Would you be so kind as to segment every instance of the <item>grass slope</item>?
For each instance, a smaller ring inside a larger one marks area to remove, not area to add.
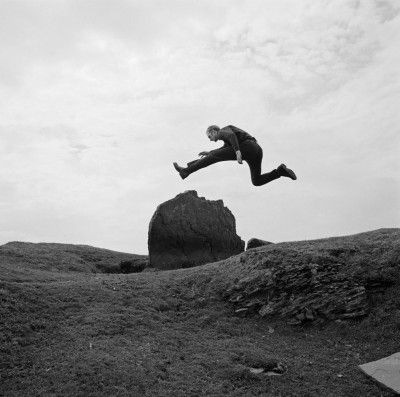
[[[231,306],[221,298],[225,289],[238,279],[259,270],[262,257],[256,260],[255,253],[271,260],[292,251],[316,254],[324,250],[339,249],[335,255],[343,255],[341,248],[349,246],[365,247],[365,262],[355,258],[364,253],[361,249],[349,266],[353,269],[365,263],[366,269],[391,262],[391,278],[400,264],[395,258],[399,245],[400,229],[386,229],[354,236],[283,244],[255,249],[221,262],[183,270],[125,275],[55,271],[18,263],[20,272],[10,272],[11,265],[3,257],[0,266],[0,395],[9,396],[241,396],[390,396],[390,391],[382,389],[359,371],[356,365],[389,355],[400,350],[400,302],[398,279],[373,298],[371,314],[362,320],[350,322],[335,322],[322,326],[290,327],[282,319],[241,318],[235,317]],[[260,366],[272,359],[283,361],[289,369],[284,375],[273,377],[251,374],[247,368]],[[58,268],[57,255],[48,262]],[[32,253],[30,262],[36,258]]]
[[[28,277],[28,274],[31,278],[40,277],[56,279],[58,276],[48,274],[48,272],[57,272],[110,273],[119,272],[119,263],[124,260],[128,260],[140,258],[148,258],[144,255],[128,254],[94,247],[86,245],[79,245],[52,243],[39,243],[11,242],[4,245],[0,246],[0,265],[3,273],[8,272],[5,276],[9,280],[13,278],[17,281]]]

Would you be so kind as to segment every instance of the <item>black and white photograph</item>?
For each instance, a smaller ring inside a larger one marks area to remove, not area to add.
[[[181,397],[220,396],[389,397],[400,393],[400,0],[0,0],[0,397]]]

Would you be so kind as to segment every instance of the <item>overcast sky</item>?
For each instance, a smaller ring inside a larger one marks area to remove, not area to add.
[[[85,244],[133,253],[147,253],[148,225],[157,205],[186,190],[195,190],[207,199],[222,199],[235,216],[238,234],[245,240],[256,237],[276,242],[351,234],[384,227],[400,227],[400,2],[381,0],[344,1],[286,0],[167,0],[90,0],[0,1],[0,245],[9,241],[54,242]],[[208,167],[182,181],[172,166],[173,161],[183,164],[195,158],[200,151],[214,149],[222,144],[209,142],[204,131],[209,124],[238,126],[255,136],[264,151],[263,170],[268,172],[283,162],[297,173],[298,181],[283,178],[261,187],[252,186],[247,165],[227,162]]]

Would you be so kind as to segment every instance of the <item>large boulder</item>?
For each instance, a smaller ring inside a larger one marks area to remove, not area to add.
[[[164,270],[190,267],[224,259],[243,252],[245,243],[236,233],[235,218],[229,209],[225,207],[222,200],[211,201],[197,195],[197,191],[187,191],[163,203],[158,206],[150,222],[148,236],[148,242],[150,266]]]

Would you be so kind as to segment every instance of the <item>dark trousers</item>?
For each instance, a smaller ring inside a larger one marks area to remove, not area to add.
[[[248,165],[250,169],[252,183],[256,186],[260,186],[272,181],[280,177],[279,173],[276,169],[268,173],[261,174],[261,166],[263,155],[262,149],[255,140],[247,140],[240,143],[240,150],[242,154],[242,158]],[[231,146],[227,147],[224,147],[214,150],[204,157],[190,162],[186,170],[189,174],[215,163],[230,160],[236,160],[236,154]]]

